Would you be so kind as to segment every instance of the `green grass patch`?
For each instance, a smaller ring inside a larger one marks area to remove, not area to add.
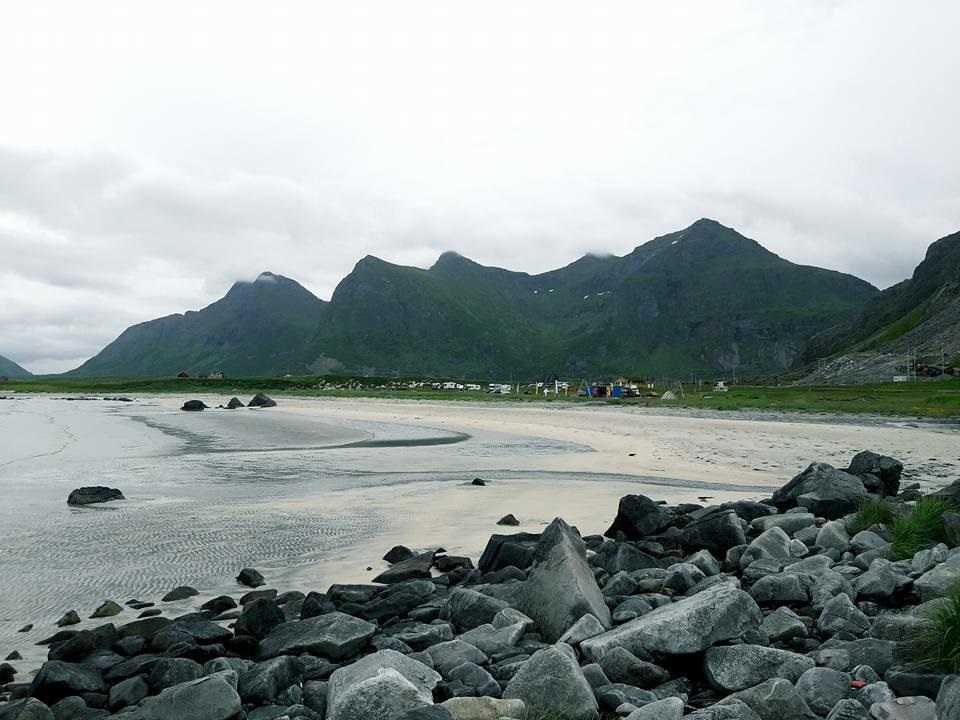
[[[911,558],[918,552],[934,544],[948,542],[942,516],[954,508],[949,502],[931,496],[927,496],[920,499],[911,510],[897,517],[894,521],[891,529],[892,541],[889,558],[894,561]]]
[[[936,610],[914,639],[909,650],[914,664],[920,669],[953,673],[960,673],[960,583],[950,589],[943,607]]]
[[[852,535],[860,532],[875,524],[891,525],[895,521],[896,515],[891,505],[882,499],[871,497],[864,501],[853,518],[847,522],[847,531]]]

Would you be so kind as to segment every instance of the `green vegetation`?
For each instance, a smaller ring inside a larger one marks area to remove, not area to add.
[[[880,498],[871,497],[863,502],[855,515],[846,525],[848,532],[852,535],[862,531],[875,524],[889,525],[894,522],[896,516],[891,504]]]
[[[925,302],[917,306],[904,316],[895,321],[889,325],[868,344],[867,349],[876,349],[885,345],[897,339],[919,325],[926,319],[929,303]]]
[[[937,543],[948,543],[942,515],[954,509],[949,502],[929,496],[920,499],[912,509],[896,517],[891,528],[892,543],[888,558],[894,561],[910,558],[918,552]]]
[[[498,402],[569,403],[603,404],[607,406],[652,410],[686,408],[716,411],[752,410],[779,412],[862,414],[940,418],[960,418],[960,381],[937,382],[935,394],[931,394],[929,383],[893,383],[865,386],[821,387],[779,387],[735,386],[727,393],[697,392],[685,384],[685,397],[674,400],[647,398],[612,399],[602,400],[576,396],[576,384],[572,385],[568,396],[545,400],[542,395],[493,395],[482,392],[435,391],[428,388],[402,389],[403,378],[326,376],[309,375],[289,377],[252,377],[217,380],[162,378],[38,378],[26,380],[9,380],[0,391],[95,394],[101,396],[157,393],[182,395],[217,394],[228,396],[259,392],[305,396],[357,397]],[[668,388],[658,387],[656,391],[661,392]],[[476,379],[485,384],[488,379]]]
[[[19,379],[31,377],[31,373],[7,358],[0,356],[0,377],[15,378]]]
[[[910,649],[914,664],[923,670],[939,671],[947,673],[960,673],[960,583],[950,589],[943,606],[935,611],[914,640]]]
[[[792,264],[728,227],[703,219],[682,231],[653,239],[623,257],[585,257],[563,268],[536,275],[483,266],[453,253],[444,253],[430,269],[399,266],[366,256],[340,284],[327,304],[290,279],[266,274],[254,283],[237,283],[223,299],[204,309],[135,325],[71,375],[80,376],[174,375],[181,370],[193,375],[221,369],[229,376],[321,372],[485,377],[497,381],[559,373],[573,379],[600,374],[644,377],[697,374],[720,380],[735,363],[743,374],[769,378],[793,366],[811,336],[856,315],[877,290],[862,280],[832,271]]]

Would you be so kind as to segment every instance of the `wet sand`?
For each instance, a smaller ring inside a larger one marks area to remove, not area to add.
[[[103,600],[156,599],[177,584],[191,584],[203,592],[194,602],[163,605],[165,613],[192,608],[205,598],[239,590],[233,579],[240,567],[256,565],[278,589],[323,590],[331,583],[367,581],[385,566],[379,559],[394,543],[419,548],[442,546],[451,553],[478,556],[491,533],[501,531],[495,520],[510,511],[521,520],[520,530],[536,532],[558,514],[588,534],[606,530],[621,495],[639,492],[670,503],[766,496],[814,459],[842,466],[859,450],[874,449],[903,459],[910,477],[929,489],[958,477],[957,426],[869,420],[832,423],[817,418],[765,419],[745,412],[709,418],[610,406],[278,398],[281,407],[262,410],[179,412],[183,398],[147,397],[133,403],[79,402],[33,397],[0,403],[0,528],[6,541],[0,549],[0,657],[18,648],[28,664],[42,660],[44,651],[32,644],[56,630],[54,622],[71,607],[85,617]],[[92,483],[121,488],[128,501],[83,509],[69,509],[64,502],[71,488]],[[488,480],[486,488],[468,484],[475,475]],[[32,621],[34,631],[21,635],[15,630]],[[131,620],[136,614],[126,610],[115,621]],[[228,399],[206,395],[209,406]]]

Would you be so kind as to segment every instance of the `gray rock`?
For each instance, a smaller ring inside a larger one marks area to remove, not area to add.
[[[352,703],[357,702],[372,713],[370,717],[384,717],[375,713],[374,700],[390,690],[395,690],[403,696],[398,703],[386,705],[396,712],[410,708],[432,704],[432,690],[440,680],[440,675],[429,667],[409,657],[391,650],[383,650],[368,656],[350,665],[338,669],[331,675],[327,690],[328,720],[335,720],[339,717],[362,718],[353,710],[346,710]]]
[[[98,607],[90,617],[92,619],[110,617],[114,616],[122,612],[123,608],[115,602],[111,600],[107,600]]]
[[[303,683],[303,692],[302,703],[322,717],[326,716],[328,693],[328,683],[324,681],[312,680]]]
[[[835,639],[830,640],[823,644],[813,655],[818,665],[846,672],[850,672],[859,665],[868,665],[878,673],[882,674],[895,664],[896,650],[896,643],[888,640],[866,638],[853,641],[842,641]]]
[[[163,632],[174,632],[186,634],[198,643],[217,643],[226,642],[233,638],[233,634],[230,630],[210,621],[202,613],[192,613],[175,619]]]
[[[903,467],[901,462],[889,456],[883,456],[870,451],[863,451],[855,456],[846,472],[857,476],[872,475],[879,480],[881,495],[892,496],[898,495]]]
[[[944,678],[946,677],[944,673],[906,666],[895,666],[886,671],[884,679],[888,685],[897,696],[905,697],[922,695],[933,699],[937,697]]]
[[[800,573],[810,575],[818,579],[831,570],[834,561],[827,555],[817,554],[795,562],[791,562],[785,566],[783,572],[788,573]]]
[[[728,704],[739,701],[747,705],[759,716],[764,720],[815,720],[816,716],[809,708],[790,681],[780,678],[773,678],[754,686],[732,694],[718,704]]]
[[[796,690],[813,712],[822,717],[827,716],[834,706],[842,700],[850,698],[852,693],[851,684],[851,678],[849,674],[827,668],[816,667],[806,670],[797,681]]]
[[[499,611],[492,621],[492,625],[497,629],[520,623],[524,624],[525,629],[529,631],[533,629],[533,620],[520,611],[513,608],[505,608]]]
[[[458,681],[464,685],[474,689],[477,696],[499,697],[501,693],[501,687],[487,671],[472,662],[466,662],[452,669],[448,674],[448,679],[452,681]]]
[[[622,683],[645,689],[651,689],[669,680],[670,675],[664,668],[642,660],[623,648],[615,646],[598,661],[607,678],[613,683]]]
[[[587,658],[595,662],[613,647],[622,647],[638,655],[654,653],[670,655],[700,653],[715,643],[737,637],[746,630],[760,626],[762,615],[752,597],[730,584],[722,583],[709,588],[697,594],[658,608],[647,614],[596,637],[581,642],[581,650]]]
[[[108,705],[112,713],[129,706],[135,705],[145,698],[149,692],[149,688],[147,683],[142,677],[138,675],[122,681],[111,687],[109,692]]]
[[[707,577],[696,565],[689,563],[677,563],[667,568],[668,574],[664,579],[662,587],[666,590],[674,590],[680,593],[684,593],[698,583]]]
[[[591,614],[586,614],[561,636],[558,641],[568,644],[575,647],[585,640],[603,633],[607,629]]]
[[[765,633],[771,641],[786,642],[795,637],[807,637],[808,633],[807,627],[795,612],[784,606],[766,616],[760,626],[760,630]]]
[[[467,588],[456,588],[451,592],[445,608],[441,612],[441,617],[445,618],[462,630],[469,630],[491,622],[496,615],[508,606],[504,601]]]
[[[762,533],[749,544],[740,557],[740,568],[744,569],[753,562],[761,559],[782,560],[789,560],[792,556],[789,536],[780,527],[772,527]]]
[[[915,580],[914,588],[923,603],[933,599],[947,596],[952,585],[960,579],[960,553],[952,553],[945,561]]]
[[[799,573],[781,573],[760,578],[749,590],[750,595],[759,604],[795,604],[808,603],[810,596],[810,592],[816,581],[813,576]]]
[[[181,407],[181,411],[195,412],[202,411],[210,407],[200,400],[194,399],[185,401]]]
[[[743,528],[738,517],[732,509],[711,514],[688,524],[681,530],[681,543],[684,548],[691,550],[704,550],[722,556],[731,548],[745,543],[746,539]]]
[[[656,701],[632,711],[625,720],[681,720],[684,707],[684,701],[677,697],[671,697],[665,699]]]
[[[534,561],[520,597],[519,609],[532,618],[539,633],[548,642],[556,641],[586,613],[593,614],[606,628],[611,626],[611,616],[595,579],[587,563],[584,543],[577,533],[560,518],[556,518],[543,532],[535,552]]]
[[[836,595],[825,604],[817,623],[817,628],[825,637],[831,637],[839,633],[843,633],[858,637],[864,635],[869,629],[871,624],[867,616],[854,606],[847,595],[841,593]]]
[[[851,548],[855,554],[860,554],[874,550],[889,550],[890,542],[871,530],[862,530],[853,536],[850,542]]]
[[[228,678],[229,673],[219,673],[214,675],[165,689],[159,695],[146,698],[131,712],[123,716],[125,720],[230,720],[241,712],[241,700]]]
[[[856,511],[867,495],[866,491],[861,480],[855,476],[834,468],[826,463],[814,463],[773,494],[773,504],[782,510],[798,505],[806,508],[815,515],[831,519],[835,519]]]
[[[261,598],[247,605],[238,618],[234,627],[235,634],[252,636],[259,640],[264,638],[277,626],[287,621],[286,616],[273,600]]]
[[[685,562],[695,565],[706,577],[715,576],[720,574],[721,568],[719,563],[712,553],[707,550],[699,550],[688,557]]]
[[[927,624],[927,620],[921,616],[905,613],[901,614],[883,613],[875,618],[867,634],[871,637],[902,642],[911,642]]]
[[[709,648],[704,656],[704,669],[706,678],[711,687],[718,691],[727,692],[734,692],[752,687],[770,678],[782,678],[794,682],[807,670],[814,667],[814,661],[809,657],[783,650],[754,645],[736,645]]]
[[[260,644],[258,650],[258,657],[266,659],[280,655],[294,655],[306,652],[332,660],[343,660],[351,657],[364,646],[377,630],[375,625],[339,612],[335,612],[303,620],[286,622],[276,626]]]
[[[924,549],[915,554],[911,560],[910,565],[911,572],[923,574],[927,572],[946,560],[949,555],[949,548],[944,543],[940,543],[932,548]]]
[[[372,582],[387,584],[392,584],[414,579],[429,579],[436,555],[435,551],[429,551],[396,563],[388,569],[373,578]]]
[[[764,720],[746,704],[739,700],[734,700],[724,703],[720,703],[694,712],[685,717],[691,720]]]
[[[489,661],[487,656],[473,645],[459,639],[434,645],[426,649],[425,653],[430,656],[436,669],[445,676],[455,667],[466,662],[472,662],[481,666]]]
[[[873,704],[870,709],[871,716],[876,720],[937,720],[937,716],[935,702],[926,697],[902,697],[890,702]]]
[[[31,695],[46,704],[51,705],[63,698],[72,695],[80,695],[84,693],[107,693],[107,687],[99,671],[86,666],[54,660],[43,664],[31,683]]]
[[[258,407],[263,408],[275,407],[277,404],[273,399],[266,395],[258,392],[248,403],[248,407],[254,408]]]
[[[525,623],[517,623],[503,628],[496,628],[490,624],[481,626],[462,634],[459,639],[472,645],[488,656],[500,655],[507,652],[517,644],[526,632]]]
[[[611,540],[604,543],[590,562],[593,566],[602,568],[613,574],[623,571],[630,572],[643,569],[660,568],[660,563],[657,558],[643,551],[632,544],[624,542],[616,542]]]
[[[602,595],[606,597],[613,597],[634,595],[638,588],[638,583],[630,574],[625,571],[620,571],[608,579],[602,590]]]
[[[147,683],[152,693],[156,694],[162,690],[180,684],[198,679],[204,675],[202,666],[191,660],[184,658],[160,658],[153,667],[147,679]]]
[[[936,703],[939,720],[960,720],[960,674],[952,674],[944,678],[936,698]]]
[[[522,701],[514,699],[499,699],[491,697],[464,697],[460,698],[453,698],[444,702],[440,707],[447,712],[453,720],[497,720],[501,719],[512,720],[520,720],[527,717],[525,705]]]
[[[615,520],[609,529],[603,534],[608,537],[616,538],[618,533],[622,533],[628,540],[641,540],[648,536],[657,534],[666,528],[671,522],[671,517],[662,506],[645,496],[641,495],[628,495],[621,498]]]
[[[825,523],[819,530],[815,542],[816,545],[826,549],[830,548],[834,548],[844,553],[850,546],[850,537],[847,531],[845,522],[841,520],[835,520]]]
[[[897,697],[886,682],[880,681],[869,684],[861,689],[857,695],[856,698],[865,709],[869,709],[875,704],[882,704],[894,701]]]
[[[74,489],[69,495],[67,501],[68,505],[79,506],[121,500],[125,500],[123,493],[118,489],[101,486],[90,486]]]
[[[623,712],[630,712],[634,709],[652,702],[660,698],[652,692],[622,683],[613,683],[595,689],[595,695],[602,709]]]
[[[846,699],[840,701],[830,712],[827,716],[827,720],[872,720],[869,713],[857,700],[851,699]]]
[[[522,700],[531,716],[535,717],[555,713],[567,720],[598,720],[599,714],[597,700],[577,662],[576,657],[569,646],[560,644],[538,651],[520,668],[507,685],[502,697]]]
[[[379,667],[372,675],[368,675],[346,685],[334,695],[334,677],[331,678],[327,720],[370,720],[374,719],[391,720],[412,709],[428,707],[433,704],[432,695],[417,686],[392,667]]]
[[[267,661],[255,664],[239,676],[238,691],[243,702],[260,705],[274,702],[280,693],[298,681],[301,674],[300,662],[295,658],[290,656],[281,656]]]
[[[844,594],[852,601],[855,595],[851,585],[843,575],[834,571],[828,571],[819,576],[811,591],[811,606],[814,611],[819,612],[824,608],[829,601],[839,594]]]
[[[754,519],[751,523],[751,527],[756,531],[762,532],[774,527],[779,527],[788,535],[792,536],[800,530],[814,526],[815,522],[815,515],[811,513],[791,513],[761,517]]]
[[[55,720],[55,717],[49,706],[33,697],[6,703],[0,703],[0,720]]]
[[[262,574],[254,568],[243,568],[236,578],[239,584],[249,587],[254,588],[267,584]]]

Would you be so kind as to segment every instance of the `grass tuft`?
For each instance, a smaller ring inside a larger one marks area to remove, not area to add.
[[[896,515],[890,503],[878,498],[872,497],[867,499],[862,503],[857,512],[847,523],[846,527],[848,532],[852,535],[862,531],[875,524],[882,524],[889,525],[894,522]]]
[[[922,669],[954,673],[960,672],[960,584],[956,584],[950,589],[943,607],[936,610],[918,633],[910,647],[910,654],[915,666]]]
[[[895,561],[910,558],[918,552],[937,543],[949,543],[944,526],[943,515],[955,508],[948,502],[931,496],[925,496],[918,501],[910,511],[899,516],[894,521],[891,529],[892,541],[889,558]]]

